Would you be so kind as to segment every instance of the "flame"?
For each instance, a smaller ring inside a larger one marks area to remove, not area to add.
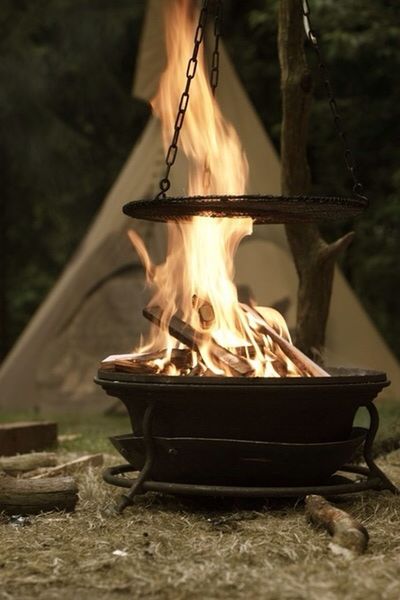
[[[232,376],[232,369],[220,360],[213,349],[216,344],[235,354],[242,353],[250,365],[254,376],[281,376],[283,368],[286,375],[301,375],[295,366],[260,328],[257,320],[239,304],[234,279],[234,256],[241,240],[252,233],[252,218],[229,219],[206,217],[194,217],[188,222],[168,223],[168,248],[165,262],[157,266],[153,265],[142,241],[136,233],[130,232],[130,238],[145,267],[148,281],[153,286],[154,294],[149,306],[162,308],[161,327],[152,326],[147,343],[141,345],[138,351],[147,352],[167,349],[165,358],[160,361],[159,370],[171,374],[182,374],[168,362],[172,350],[183,346],[168,332],[168,325],[172,317],[177,313],[200,334],[199,351],[202,363],[211,374]],[[245,193],[248,177],[248,163],[236,130],[223,116],[211,89],[202,44],[199,51],[196,75],[191,83],[189,100],[178,145],[188,159],[188,195],[241,195]],[[161,77],[158,91],[151,103],[154,112],[161,120],[163,143],[167,151],[172,138],[177,111],[186,80],[187,63],[192,54],[198,14],[190,0],[171,0],[166,3],[165,24],[167,55],[167,66]],[[275,311],[260,307],[259,314],[286,339],[291,340],[284,318]],[[195,302],[196,298],[211,308],[213,315],[212,323],[203,323]]]

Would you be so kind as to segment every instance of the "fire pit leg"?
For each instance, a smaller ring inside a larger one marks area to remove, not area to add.
[[[364,458],[372,476],[380,479],[382,485],[381,489],[387,489],[397,494],[399,490],[376,464],[373,459],[373,455],[372,451],[373,445],[379,426],[379,415],[376,407],[373,402],[369,402],[366,407],[370,416],[370,424],[364,445]]]
[[[140,493],[144,482],[148,479],[153,465],[154,457],[154,449],[151,428],[154,403],[150,402],[145,411],[143,421],[143,433],[146,455],[145,463],[139,475],[127,493],[122,494],[116,508],[117,513],[121,514],[127,506],[131,505],[134,496]]]

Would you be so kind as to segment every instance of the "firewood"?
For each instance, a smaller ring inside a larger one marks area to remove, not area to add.
[[[84,467],[95,467],[103,465],[103,456],[100,452],[100,454],[88,455],[83,456],[76,459],[51,468],[47,469],[43,472],[32,477],[31,476],[31,480],[43,479],[44,478],[53,477],[56,475],[65,474],[69,474],[74,472]]]
[[[72,477],[60,477],[35,481],[31,479],[20,479],[4,475],[0,477],[0,510],[10,514],[24,515],[57,510],[73,511],[78,500],[78,487],[75,481]]]
[[[32,471],[39,468],[57,466],[57,459],[55,453],[42,452],[40,453],[35,453],[21,454],[9,457],[0,457],[0,472],[1,470],[10,475]]]
[[[122,368],[132,366],[132,371],[140,372],[139,366],[151,362],[157,359],[161,359],[165,356],[166,350],[139,354],[135,353],[116,355],[111,355],[102,361],[100,367],[104,370],[114,370],[117,362]]]
[[[210,302],[199,297],[194,295],[192,299],[193,307],[197,310],[201,324],[204,329],[208,329],[212,327],[212,326],[215,321],[215,315],[214,310]]]
[[[115,361],[114,366],[115,370],[120,372],[137,373],[155,374],[159,371],[159,367],[157,365],[144,362],[140,362],[134,361],[136,362],[125,360],[127,361]]]
[[[192,357],[192,353],[189,349],[173,348],[171,354],[170,361],[173,365],[179,369],[187,369],[192,367],[193,361]]]
[[[44,450],[57,444],[57,424],[54,422],[17,422],[0,424],[0,455],[6,456]]]
[[[332,537],[329,547],[334,554],[340,554],[348,558],[363,554],[366,550],[368,545],[369,537],[368,531],[361,523],[346,512],[336,507],[330,503],[324,498],[318,495],[308,495],[305,500],[306,510],[306,514],[308,518],[314,525],[322,527],[326,529]]]
[[[293,345],[282,337],[275,329],[269,325],[258,311],[244,304],[240,304],[242,308],[253,317],[261,331],[266,335],[267,335],[279,346],[284,353],[296,366],[302,373],[307,373],[312,376],[321,377],[328,377],[330,373],[328,373]]]
[[[216,358],[226,367],[236,375],[247,376],[253,374],[253,369],[249,363],[243,358],[232,353],[220,346],[210,337],[195,330],[188,324],[181,320],[177,314],[171,317],[168,328],[170,334],[191,349],[200,353],[201,344],[205,342],[209,343],[210,351],[212,355]],[[143,310],[143,315],[150,321],[159,326],[161,325],[162,310],[158,307],[148,307]]]

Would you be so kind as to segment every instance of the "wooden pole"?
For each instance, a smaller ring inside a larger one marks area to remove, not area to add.
[[[282,115],[281,142],[281,186],[283,195],[294,195],[305,194],[310,191],[311,183],[310,171],[307,158],[307,138],[309,115],[312,96],[312,78],[308,68],[304,48],[305,37],[302,13],[302,0],[280,0],[278,23],[278,48],[281,73]],[[332,290],[335,262],[338,254],[348,246],[354,235],[352,231],[333,243],[328,244],[322,239],[317,224],[287,224],[285,228],[299,280],[297,303],[297,323],[295,341],[297,347],[317,361],[321,359]]]

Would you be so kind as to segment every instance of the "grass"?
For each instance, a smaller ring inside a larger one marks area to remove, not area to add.
[[[389,493],[369,492],[340,504],[367,525],[371,538],[367,554],[352,561],[333,555],[328,548],[329,536],[325,532],[314,529],[306,522],[302,503],[177,498],[153,494],[139,497],[120,517],[111,512],[119,491],[103,483],[100,469],[93,469],[77,475],[80,491],[80,503],[73,514],[50,513],[29,518],[25,526],[16,526],[5,515],[0,521],[0,600],[59,600],[145,598],[164,600],[342,600],[398,600],[400,594],[400,498]],[[84,451],[107,451],[106,462],[110,464],[118,461],[105,437],[130,430],[126,417],[96,417],[83,421],[74,416],[60,418],[60,433],[81,433],[82,437],[59,447],[60,458]],[[380,459],[380,464],[396,483],[400,486],[400,450]],[[389,407],[382,410],[383,431],[393,434],[397,427],[397,410]],[[13,420],[17,415],[3,415],[3,420]]]

